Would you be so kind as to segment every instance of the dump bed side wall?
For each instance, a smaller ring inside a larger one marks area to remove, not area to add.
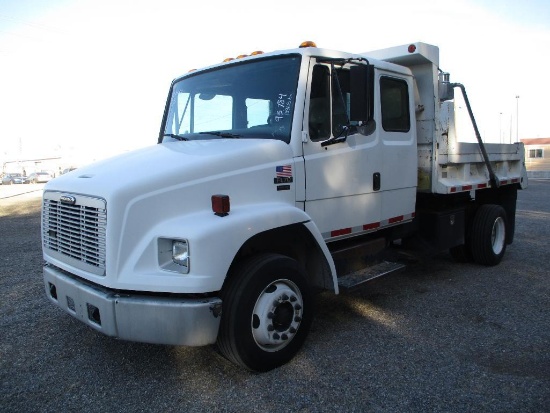
[[[454,100],[440,101],[439,62],[439,48],[418,41],[412,45],[405,45],[364,53],[367,55],[382,60],[408,67],[413,73],[415,80],[415,98],[418,151],[418,193],[446,194],[485,189],[490,187],[489,173],[485,164],[479,144],[460,142],[455,125],[455,104]],[[523,188],[527,187],[527,177],[524,159],[524,147],[522,142],[512,144],[485,144],[487,154],[500,186],[512,184]]]
[[[441,102],[440,117],[440,133],[437,137],[432,165],[432,175],[433,179],[430,192],[444,194],[473,190],[484,189],[491,186],[489,174],[480,147],[478,143],[460,142],[455,125],[455,105],[453,101]],[[527,179],[524,158],[524,146],[522,142],[510,144],[484,143],[485,149],[492,169],[496,176],[499,185],[505,185],[516,184],[523,188],[527,187]]]
[[[460,141],[455,122],[456,116],[454,100],[440,102],[439,97],[439,84],[437,67],[432,63],[411,66],[417,84],[421,110],[416,112],[418,141],[418,192],[446,194],[481,189],[490,187],[490,177],[479,144]],[[485,148],[492,168],[500,185],[519,184],[523,189],[528,184],[524,160],[524,143],[504,144],[486,143]]]

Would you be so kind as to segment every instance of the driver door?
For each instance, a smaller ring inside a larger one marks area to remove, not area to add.
[[[344,136],[349,116],[350,81],[349,70],[320,63],[311,65],[309,77],[309,102],[305,112],[303,130],[307,132],[307,138],[303,145],[306,181],[305,202],[305,211],[312,217],[326,241],[334,240],[365,231],[380,222],[381,212],[381,200],[379,182],[379,173],[381,169],[381,147],[376,130],[366,136],[357,132],[356,127],[351,127],[345,141],[328,145],[321,144],[331,138]],[[337,72],[331,77],[331,69]]]

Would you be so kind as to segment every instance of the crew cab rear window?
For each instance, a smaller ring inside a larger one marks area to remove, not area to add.
[[[407,82],[403,80],[389,77],[380,77],[380,86],[382,125],[383,129],[388,132],[408,132],[410,128],[409,94]]]

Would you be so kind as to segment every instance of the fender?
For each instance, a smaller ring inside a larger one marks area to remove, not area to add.
[[[253,236],[272,229],[294,224],[303,224],[309,231],[322,252],[330,269],[336,294],[338,290],[335,267],[332,257],[318,229],[305,212],[295,206],[280,202],[256,203],[233,207],[228,216],[220,217],[209,211],[203,211],[164,221],[152,227],[127,257],[119,265],[117,285],[112,288],[148,291],[170,291],[176,293],[207,293],[221,290],[227,271],[242,245]],[[162,270],[158,264],[158,238],[177,239],[185,239],[189,242],[190,271],[187,275]]]

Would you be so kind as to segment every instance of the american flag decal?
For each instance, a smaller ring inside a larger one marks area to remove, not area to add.
[[[290,165],[283,165],[281,166],[277,166],[276,169],[276,177],[292,177],[292,166]]]

